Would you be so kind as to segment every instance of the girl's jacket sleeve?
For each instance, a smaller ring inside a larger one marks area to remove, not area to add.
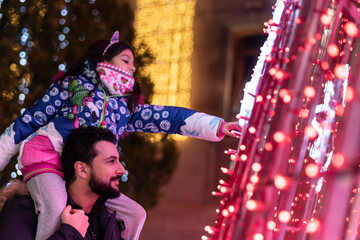
[[[12,157],[19,151],[20,143],[30,135],[32,134],[41,127],[46,125],[49,121],[55,117],[58,111],[64,104],[67,100],[69,96],[68,89],[68,81],[64,79],[64,81],[61,89],[58,82],[56,82],[51,85],[43,97],[34,104],[32,108],[26,109],[22,115],[16,118],[14,122],[8,127],[0,137],[0,171],[4,169]]]
[[[143,105],[138,107],[137,111],[130,118],[125,131],[130,132],[138,132],[163,133],[178,134],[186,136],[193,137],[210,141],[219,141],[224,137],[218,137],[217,134],[218,125],[223,119],[203,113],[180,107],[153,105]]]

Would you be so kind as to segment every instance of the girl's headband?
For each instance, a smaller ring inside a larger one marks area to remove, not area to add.
[[[111,38],[110,42],[105,49],[102,55],[103,56],[104,56],[109,47],[113,45],[114,44],[119,42],[119,31],[115,31]]]

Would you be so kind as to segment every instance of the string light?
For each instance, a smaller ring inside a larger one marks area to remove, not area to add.
[[[348,12],[351,7],[351,16],[360,16],[352,4],[360,1],[344,0],[344,6],[337,1],[332,1],[328,6],[319,4],[323,9],[313,9],[303,8],[304,1],[292,0],[278,0],[274,8],[273,18],[265,23],[265,32],[274,37],[262,51],[257,64],[259,71],[255,70],[250,83],[244,88],[244,96],[238,118],[247,131],[243,131],[239,146],[239,158],[247,161],[233,161],[228,183],[232,186],[221,201],[222,211],[228,210],[230,205],[236,208],[236,214],[226,214],[226,221],[223,214],[219,214],[216,225],[217,230],[212,239],[217,240],[237,236],[248,238],[272,236],[269,230],[277,233],[285,239],[321,239],[325,231],[332,232],[331,228],[322,228],[323,232],[319,231],[323,223],[332,221],[333,216],[328,216],[322,205],[327,204],[328,210],[331,202],[325,201],[329,190],[335,190],[339,174],[346,174],[351,179],[356,179],[354,170],[360,167],[353,158],[347,158],[348,154],[356,155],[358,151],[350,153],[345,150],[349,146],[342,146],[342,128],[347,127],[346,121],[350,114],[345,114],[347,102],[351,106],[355,106],[356,88],[350,85],[356,80],[358,54],[355,50],[359,42],[358,17],[350,18]],[[353,233],[358,237],[357,225],[351,229],[349,222],[358,220],[353,213],[360,211],[351,207],[356,198],[353,194],[349,201],[351,210],[345,205],[346,225],[343,229],[344,233]],[[265,204],[255,199],[260,198],[266,200]],[[355,180],[348,184],[352,186],[358,184]],[[246,214],[247,218],[237,218]],[[246,229],[241,226],[251,226]],[[333,202],[339,201],[336,197]]]

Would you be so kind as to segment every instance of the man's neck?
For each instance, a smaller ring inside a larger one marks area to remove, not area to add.
[[[81,207],[82,207],[85,212],[86,213],[90,213],[95,203],[99,197],[100,196],[92,192],[90,188],[81,186],[75,182],[69,186],[68,187],[68,192],[75,203]]]

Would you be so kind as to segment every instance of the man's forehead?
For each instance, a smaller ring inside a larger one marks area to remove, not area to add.
[[[107,155],[113,155],[115,153],[119,154],[118,153],[117,148],[115,144],[107,141],[100,141],[96,143],[94,147],[98,155],[102,154],[102,155],[106,154]]]

